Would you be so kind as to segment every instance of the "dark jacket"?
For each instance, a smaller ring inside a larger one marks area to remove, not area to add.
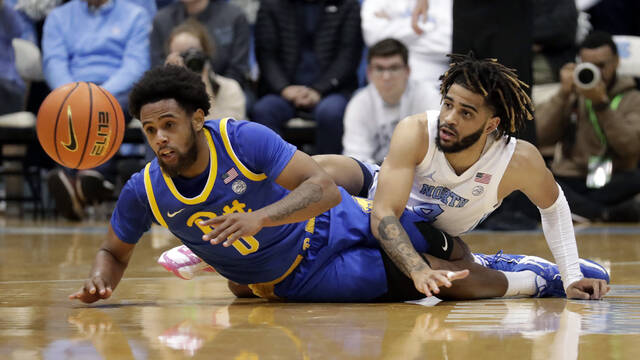
[[[250,30],[245,14],[240,8],[223,0],[211,0],[207,7],[195,17],[208,31],[214,42],[215,54],[212,64],[213,69],[217,74],[234,79],[243,85],[249,72],[249,52]],[[175,2],[159,10],[154,18],[150,41],[151,49],[151,63],[152,67],[164,64],[166,56],[166,43],[174,27],[185,21],[189,17],[182,2]]]
[[[554,81],[559,81],[559,70],[565,63],[574,61],[576,50],[576,35],[578,14],[576,9],[575,0],[534,0],[534,16],[533,39],[534,44],[542,45],[541,54],[545,56],[549,63],[553,71]]]
[[[361,33],[360,8],[357,0],[324,0],[324,14],[319,21],[318,28],[313,46],[322,74],[310,87],[324,95],[335,92],[349,93],[357,88],[357,68],[361,59],[363,42]],[[255,30],[256,57],[260,68],[260,84],[262,93],[280,93],[285,87],[293,84],[300,55],[301,45],[301,25],[295,9],[299,2],[295,0],[263,0],[258,11]]]

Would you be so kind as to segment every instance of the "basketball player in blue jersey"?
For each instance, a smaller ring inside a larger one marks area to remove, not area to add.
[[[254,123],[228,119],[204,121],[209,101],[204,85],[197,75],[184,68],[170,65],[148,71],[130,93],[130,113],[141,121],[144,134],[157,157],[128,181],[121,192],[111,219],[107,236],[97,253],[90,275],[81,289],[69,297],[89,303],[110,297],[122,277],[138,240],[153,222],[166,227],[194,253],[243,291],[249,289],[257,296],[305,301],[363,301],[415,299],[423,296],[384,256],[369,229],[370,201],[354,198],[341,188],[307,155],[298,151],[266,127]],[[442,297],[486,297],[495,295],[486,290],[483,266],[472,272],[453,267],[438,271],[437,286],[443,286]],[[460,255],[462,249],[452,243],[443,250],[443,235],[429,226],[417,216],[408,211],[401,221],[418,251],[451,260]],[[464,282],[473,282],[481,292],[472,294]],[[431,246],[430,241],[438,241],[438,246]]]
[[[355,193],[362,191],[374,200],[371,222],[372,230],[393,262],[408,276],[412,278],[417,288],[428,292],[437,276],[412,246],[398,217],[408,208],[448,234],[456,236],[470,231],[499,206],[503,198],[519,189],[540,209],[544,235],[558,266],[538,257],[500,254],[490,257],[476,254],[474,261],[501,271],[504,296],[527,295],[560,296],[582,299],[599,299],[607,293],[609,277],[604,267],[589,260],[579,259],[570,211],[563,193],[535,146],[514,137],[518,128],[532,118],[532,104],[516,74],[494,60],[477,60],[471,56],[453,55],[449,70],[441,77],[442,106],[440,111],[431,111],[406,118],[395,129],[388,155],[379,170],[343,156],[320,156],[315,158],[338,184]],[[540,282],[539,274],[547,280],[561,281],[561,286]],[[465,258],[473,262],[474,258],[468,252]]]

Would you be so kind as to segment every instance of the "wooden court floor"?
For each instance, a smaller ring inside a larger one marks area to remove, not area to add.
[[[62,222],[42,222],[0,219],[0,359],[229,359],[246,360],[281,359],[640,359],[640,225],[581,228],[576,235],[581,256],[596,260],[611,270],[612,292],[602,301],[569,301],[562,299],[499,299],[459,302],[442,302],[432,307],[401,303],[387,304],[311,304],[267,302],[260,300],[236,300],[226,288],[225,281],[216,274],[207,274],[190,281],[177,279],[155,263],[162,251],[178,243],[164,231],[155,229],[144,237],[137,247],[124,279],[110,300],[89,306],[69,301],[66,296],[78,289],[88,272],[96,250],[105,232],[106,223],[95,222],[78,225]],[[500,249],[510,253],[524,253],[546,257],[550,256],[541,232],[505,233],[478,232],[465,238],[474,251],[493,253]]]

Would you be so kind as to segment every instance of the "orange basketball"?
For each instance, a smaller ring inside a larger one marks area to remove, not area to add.
[[[40,106],[37,117],[37,134],[39,142],[48,155],[56,162],[68,168],[83,169],[93,168],[109,160],[118,150],[123,140],[125,128],[123,112],[116,99],[107,91],[101,87],[92,83],[82,82],[75,82],[57,88],[48,95]]]

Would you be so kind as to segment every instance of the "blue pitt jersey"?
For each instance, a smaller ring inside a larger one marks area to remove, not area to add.
[[[274,181],[290,160],[296,148],[284,141],[277,135],[259,124],[229,119],[206,121],[204,131],[210,151],[210,162],[205,186],[200,185],[201,192],[192,197],[187,197],[179,191],[174,180],[163,173],[155,158],[144,170],[132,177],[127,186],[134,188],[138,198],[147,200],[146,208],[152,215],[153,220],[166,227],[197,255],[215,268],[222,275],[241,284],[273,281],[285,273],[303,251],[303,244],[305,237],[305,222],[273,227],[266,227],[253,236],[243,237],[230,246],[214,245],[202,240],[203,235],[213,229],[198,224],[198,220],[204,220],[230,213],[249,212],[262,208],[283,198],[289,192]],[[126,230],[131,224],[122,225],[124,216],[118,214],[119,209],[126,208],[122,194],[112,218],[112,224],[116,233],[123,241],[130,242]]]

